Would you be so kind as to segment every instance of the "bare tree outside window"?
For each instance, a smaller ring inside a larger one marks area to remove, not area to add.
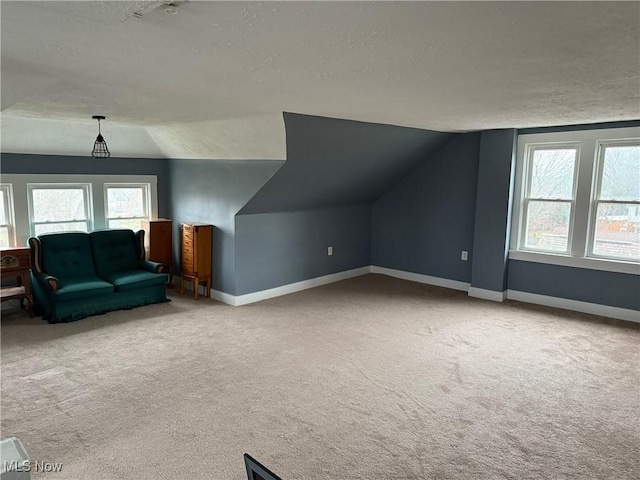
[[[574,182],[574,175],[577,153],[577,148],[551,148],[549,149],[533,149],[529,160],[530,176],[526,201],[526,231],[524,240],[526,248],[555,252],[568,252],[568,242],[571,217],[571,202],[573,198]]]
[[[136,185],[120,186],[113,184],[106,186],[106,192],[107,222],[109,228],[123,228],[135,230],[139,230],[142,225],[142,220],[149,218],[148,195],[149,186],[145,184]]]
[[[602,148],[601,165],[601,179],[595,217],[595,226],[593,248],[594,255],[624,259],[640,259],[640,146],[634,145],[607,145]]]
[[[31,224],[35,235],[71,231],[89,232],[88,202],[87,197],[88,186],[48,188],[46,187],[30,186],[31,200]]]

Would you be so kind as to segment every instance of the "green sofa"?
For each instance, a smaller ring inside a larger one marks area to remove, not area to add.
[[[31,280],[36,309],[43,311],[43,318],[51,323],[70,322],[94,315],[122,309],[129,309],[140,306],[169,301],[166,296],[167,274],[161,272],[164,265],[144,260],[144,231],[134,232],[130,230],[103,230],[90,233],[79,232],[50,234],[29,238],[32,260]]]

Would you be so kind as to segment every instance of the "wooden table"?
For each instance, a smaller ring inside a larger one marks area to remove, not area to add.
[[[0,301],[19,300],[21,308],[25,308],[24,301],[27,300],[27,311],[32,319],[33,317],[33,301],[29,273],[31,267],[29,247],[12,247],[0,249],[0,273],[3,280],[9,277],[16,277],[16,285],[0,287]]]

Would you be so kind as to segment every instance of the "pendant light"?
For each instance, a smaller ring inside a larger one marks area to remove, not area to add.
[[[101,134],[100,129],[100,121],[105,119],[105,116],[99,116],[97,115],[92,117],[94,119],[98,121],[98,135],[94,143],[93,149],[91,153],[93,158],[109,158],[110,154],[106,142]]]

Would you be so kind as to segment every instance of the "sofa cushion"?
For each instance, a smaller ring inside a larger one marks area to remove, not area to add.
[[[149,272],[142,270],[128,270],[130,271],[118,272],[106,275],[103,278],[115,286],[116,291],[128,291],[140,288],[166,284],[168,280],[168,275],[164,274],[158,274]]]
[[[90,277],[79,277],[62,280],[59,288],[52,293],[52,297],[57,301],[64,301],[109,294],[115,290],[113,285],[97,277],[92,276]]]
[[[72,233],[68,232],[42,235],[38,237],[40,244],[40,267],[43,272],[61,279],[81,277],[96,277],[96,272],[93,262],[91,246],[88,234],[84,233]]]
[[[103,278],[112,273],[138,269],[138,253],[136,245],[136,238],[133,230],[104,230],[90,233],[89,236],[92,248],[96,273]]]

